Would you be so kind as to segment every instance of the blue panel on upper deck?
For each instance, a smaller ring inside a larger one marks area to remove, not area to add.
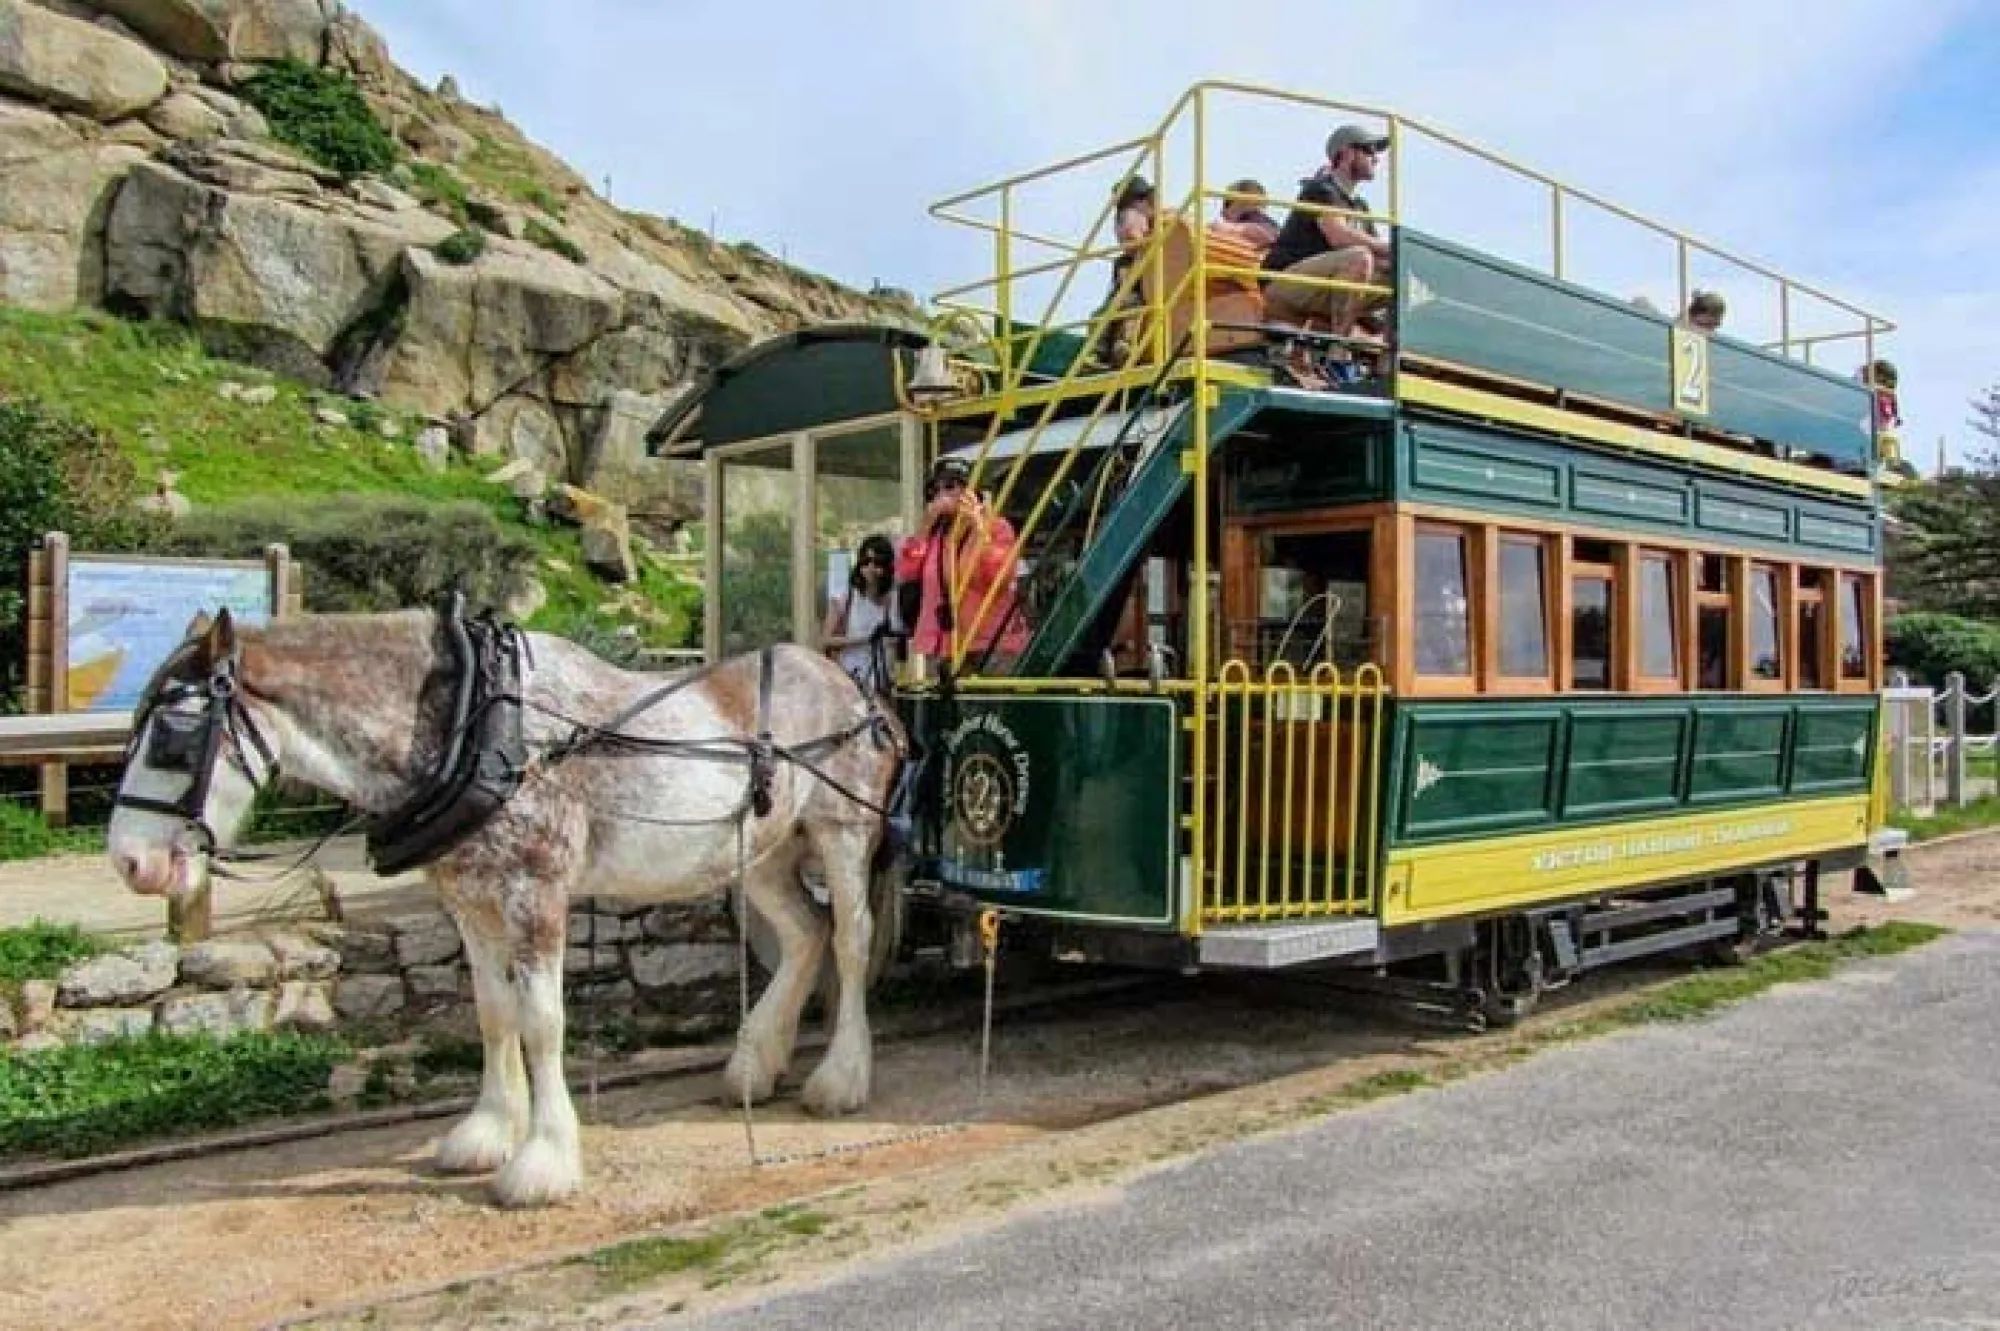
[[[1671,321],[1662,315],[1526,268],[1407,229],[1400,233],[1398,291],[1401,350],[1409,357],[1452,364],[1658,414],[1672,413]],[[1708,410],[1694,420],[1717,430],[1778,444],[1823,458],[1845,471],[1865,474],[1873,457],[1870,396],[1859,383],[1724,337],[1709,338]]]

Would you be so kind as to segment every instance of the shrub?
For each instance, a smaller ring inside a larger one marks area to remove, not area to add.
[[[295,1113],[324,1105],[328,1076],[346,1052],[341,1042],[328,1036],[275,1033],[243,1035],[224,1041],[208,1036],[152,1036],[0,1057],[0,1156],[28,1154],[86,1155],[132,1139],[165,1133],[206,1131],[263,1117]]]
[[[414,191],[419,199],[437,207],[463,226],[472,220],[470,195],[464,183],[447,168],[433,163],[415,162],[409,168]]]
[[[1972,691],[1981,693],[2000,676],[2000,625],[1941,613],[1917,612],[1902,614],[1889,621],[1886,633],[1886,653],[1890,666],[1907,670],[1915,681],[1937,686],[1953,671],[1963,672]]]
[[[102,829],[77,826],[56,828],[49,826],[39,812],[22,806],[11,799],[0,798],[0,862],[40,857],[59,853],[85,853],[102,849]]]
[[[266,116],[274,135],[345,178],[386,171],[397,160],[397,145],[347,75],[289,59],[271,64],[239,86],[238,91]]]
[[[0,399],[0,711],[15,710],[26,652],[23,591],[30,552],[46,531],[65,530],[76,548],[103,550],[128,549],[140,544],[158,524],[133,509],[140,488],[137,471],[129,458],[107,436],[32,399]]]
[[[537,246],[558,254],[574,263],[584,264],[587,260],[583,251],[569,238],[538,220],[530,219],[526,224],[524,234],[526,239]]]
[[[437,242],[432,248],[432,252],[443,262],[460,266],[472,263],[483,253],[486,247],[485,233],[477,228],[465,227]]]
[[[254,499],[224,508],[199,511],[175,525],[162,544],[171,553],[253,558],[272,542],[283,542],[307,568],[305,587],[308,608],[317,611],[376,611],[434,604],[449,588],[460,588],[472,607],[503,605],[524,591],[533,573],[537,551],[529,537],[503,527],[492,510],[472,501],[433,503],[403,496],[353,493],[326,497],[307,506],[286,499]]]

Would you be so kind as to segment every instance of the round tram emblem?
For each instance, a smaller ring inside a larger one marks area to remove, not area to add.
[[[1004,836],[1012,821],[1016,795],[1013,774],[994,753],[981,751],[968,755],[959,762],[954,780],[953,801],[963,838],[971,844],[985,846],[997,844]]]

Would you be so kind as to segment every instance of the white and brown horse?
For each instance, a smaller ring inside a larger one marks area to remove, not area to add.
[[[597,743],[556,763],[530,763],[530,775],[492,819],[430,866],[430,875],[463,936],[485,1046],[484,1078],[476,1107],[441,1142],[437,1165],[449,1172],[499,1171],[492,1186],[502,1203],[527,1206],[563,1198],[581,1185],[578,1127],[563,1074],[565,921],[571,896],[600,895],[649,902],[689,901],[728,892],[743,861],[746,901],[774,932],[781,954],[770,984],[746,1019],[724,1077],[731,1097],[768,1098],[791,1059],[801,1012],[820,974],[829,923],[800,881],[801,862],[818,863],[830,895],[832,946],[839,987],[833,1039],[802,1091],[805,1107],[820,1114],[855,1111],[869,1099],[872,1058],[865,994],[871,931],[869,869],[884,830],[880,816],[850,795],[883,805],[894,782],[903,741],[893,719],[877,715],[838,666],[805,648],[776,647],[760,697],[760,659],[754,654],[721,664],[629,719],[620,732],[656,740],[742,742],[767,724],[779,749],[845,736],[816,750],[810,768],[783,760],[769,765],[768,812],[735,822],[747,799],[747,765]],[[257,790],[279,772],[375,816],[402,807],[433,773],[451,737],[452,664],[441,615],[409,613],[312,617],[239,632],[225,615],[196,627],[150,689],[109,831],[108,854],[133,891],[178,898],[207,885],[211,859],[240,833]],[[576,738],[575,722],[606,727],[662,681],[613,667],[564,639],[530,634],[520,693],[528,752],[542,755]]]

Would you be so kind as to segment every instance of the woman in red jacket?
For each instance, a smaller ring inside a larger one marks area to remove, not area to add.
[[[1015,609],[1016,539],[1011,524],[968,487],[969,469],[963,460],[949,457],[938,459],[927,482],[923,533],[904,539],[898,556],[897,579],[920,588],[917,616],[909,626],[913,652],[935,659],[948,659],[952,653],[955,626],[971,668],[1002,672],[1027,645],[1027,626]]]

